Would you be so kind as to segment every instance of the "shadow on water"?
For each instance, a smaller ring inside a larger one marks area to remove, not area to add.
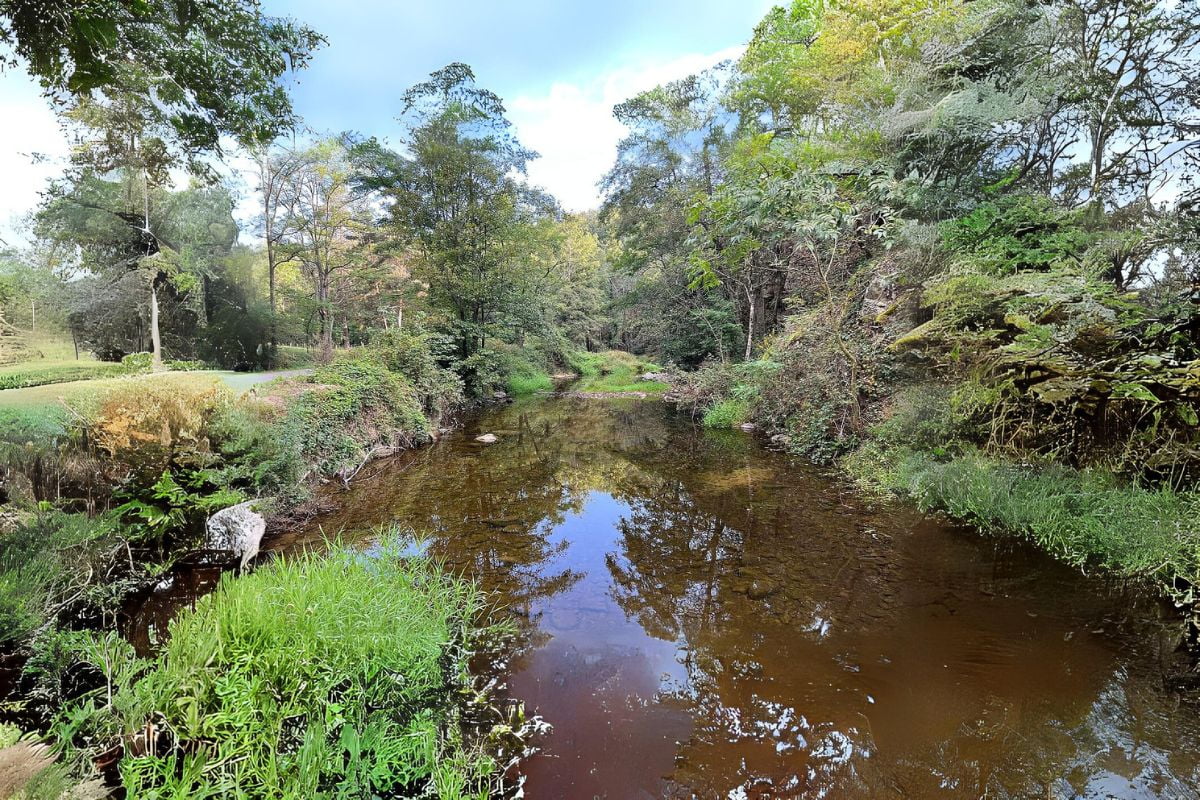
[[[508,677],[509,690],[554,726],[542,753],[525,763],[528,797],[1042,797],[1193,798],[1200,795],[1200,710],[1161,688],[1160,656],[1173,645],[1174,624],[1157,603],[1058,565],[1030,548],[931,521],[900,507],[871,508],[835,483],[762,448],[745,434],[697,430],[655,401],[532,400],[488,411],[434,447],[369,466],[352,489],[336,495],[341,508],[274,542],[282,551],[318,543],[326,532],[362,530],[395,520],[428,536],[431,554],[495,592],[521,630]],[[472,441],[482,431],[499,434],[500,443],[488,447]]]

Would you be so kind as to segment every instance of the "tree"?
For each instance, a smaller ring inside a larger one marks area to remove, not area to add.
[[[726,356],[731,304],[721,296],[722,288],[690,286],[686,274],[692,247],[688,209],[700,198],[709,198],[724,180],[727,154],[732,142],[737,117],[723,104],[723,91],[730,66],[726,64],[700,75],[689,77],[643,93],[613,109],[616,116],[631,132],[619,145],[617,162],[601,182],[606,196],[600,217],[621,247],[615,270],[628,274],[627,287],[616,300],[619,306],[639,308],[637,316],[650,318],[654,330],[643,337],[663,343],[663,355],[693,365],[711,353]],[[746,318],[749,312],[744,304],[731,306]],[[703,341],[697,341],[696,330],[704,332]]]
[[[389,223],[401,246],[413,248],[414,275],[427,285],[431,305],[446,314],[461,357],[465,359],[484,348],[488,337],[508,327],[525,309],[519,300],[529,296],[528,283],[536,275],[527,258],[533,227],[556,212],[551,198],[522,181],[527,162],[536,156],[513,138],[502,101],[496,94],[476,86],[473,72],[465,64],[452,64],[432,74],[429,80],[410,88],[404,96],[404,118],[408,125],[405,156],[389,151],[373,139],[358,144],[355,153],[363,171],[362,186],[379,190],[387,200]]]
[[[336,282],[348,273],[381,261],[370,249],[377,237],[372,227],[371,210],[366,197],[356,190],[356,178],[347,150],[340,140],[329,139],[318,143],[301,155],[297,164],[284,181],[280,190],[281,203],[286,212],[281,224],[286,237],[282,242],[298,262],[313,291],[318,319],[319,354],[322,361],[331,360],[334,344],[334,291]]]
[[[267,266],[268,302],[271,316],[270,327],[270,344],[272,359],[278,344],[277,304],[276,289],[278,268],[295,257],[295,252],[285,245],[295,233],[287,227],[291,219],[287,213],[285,202],[289,187],[299,171],[306,167],[305,151],[292,148],[273,148],[269,143],[252,146],[251,153],[257,170],[258,188],[262,202],[262,226]]]
[[[292,20],[264,15],[257,0],[228,0],[224,2],[175,2],[171,0],[88,0],[84,2],[45,2],[41,0],[0,0],[0,41],[11,49],[10,64],[23,63],[57,105],[76,99],[143,91],[154,97],[146,109],[160,125],[172,131],[172,140],[187,154],[220,150],[220,137],[226,134],[243,143],[268,142],[295,123],[290,100],[279,80],[287,71],[302,69],[324,40],[319,34]]]

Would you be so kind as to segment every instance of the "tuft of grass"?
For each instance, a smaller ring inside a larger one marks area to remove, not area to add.
[[[522,396],[534,394],[538,392],[549,391],[553,389],[553,381],[550,375],[544,371],[530,365],[524,368],[523,371],[510,374],[507,378],[506,384],[508,393],[515,396]]]
[[[93,741],[104,747],[132,731],[170,731],[153,750],[127,748],[121,767],[122,782],[131,797],[252,798],[484,796],[497,763],[464,741],[456,698],[470,691],[468,659],[485,631],[475,625],[484,601],[475,586],[439,571],[393,531],[366,553],[338,546],[325,556],[310,553],[276,561],[248,575],[223,577],[216,590],[172,621],[168,646],[153,660],[137,659],[119,636],[93,637],[79,650],[110,683],[63,713],[56,729],[60,742]]]
[[[707,409],[704,414],[702,420],[704,426],[712,428],[732,428],[747,421],[749,413],[748,405],[745,401],[734,398],[719,401]]]

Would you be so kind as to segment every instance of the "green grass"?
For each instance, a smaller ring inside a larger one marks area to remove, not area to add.
[[[749,414],[748,404],[744,401],[732,398],[719,401],[705,411],[702,421],[705,427],[714,428],[732,428],[747,421]]]
[[[304,370],[246,373],[227,371],[204,370],[187,372],[170,372],[131,377],[99,378],[0,391],[0,409],[28,408],[51,405],[61,405],[60,401],[71,402],[86,401],[97,397],[126,381],[135,380],[169,381],[180,385],[201,386],[221,382],[237,391],[244,391],[256,385],[284,376],[304,374]]]
[[[511,374],[507,377],[506,385],[508,393],[515,396],[523,396],[552,390],[554,385],[553,380],[549,374],[535,367],[530,366],[522,371]]]
[[[571,387],[572,391],[607,393],[628,393],[641,392],[660,395],[670,387],[666,383],[654,381],[644,381],[639,377],[646,372],[657,372],[661,369],[653,363],[644,361],[632,354],[620,351],[608,351],[597,353],[579,353],[572,360],[571,366],[582,378]]]
[[[223,578],[215,591],[171,622],[169,644],[153,661],[138,661],[116,635],[93,640],[84,653],[114,678],[115,700],[107,706],[107,688],[65,713],[57,730],[60,737],[96,736],[100,746],[152,724],[172,734],[172,743],[153,755],[128,755],[121,765],[122,780],[131,797],[247,798],[394,797],[482,798],[496,763],[464,740],[458,717],[459,697],[469,690],[468,658],[483,632],[474,625],[484,599],[473,585],[441,573],[421,557],[412,557],[401,538],[388,532],[379,545],[364,553],[338,547],[326,556],[310,554],[279,560],[248,575]]]
[[[1097,566],[1125,576],[1148,578],[1178,600],[1190,601],[1200,582],[1200,492],[1178,492],[1168,488],[1149,489],[1119,483],[1110,473],[1055,467],[1037,469],[1005,463],[971,451],[944,462],[925,452],[910,450],[883,451],[869,446],[846,460],[846,467],[861,480],[911,497],[923,511],[940,511],[989,531],[1014,533],[1033,541],[1059,559],[1077,566]]]
[[[0,367],[0,390],[15,389],[115,376],[121,374],[125,370],[121,364],[107,362],[73,361],[35,361],[18,363]]]

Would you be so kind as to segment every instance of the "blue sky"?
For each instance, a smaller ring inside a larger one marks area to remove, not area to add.
[[[612,162],[623,129],[611,116],[611,106],[640,91],[738,55],[759,20],[774,3],[769,0],[615,0],[606,3],[588,2],[450,0],[409,2],[372,0],[262,0],[267,12],[301,19],[330,39],[292,89],[295,105],[309,126],[319,131],[355,130],[395,141],[399,131],[395,121],[403,91],[447,63],[460,60],[474,67],[479,84],[503,96],[522,142],[543,154],[531,167],[531,180],[551,190],[570,211],[595,207],[599,199],[594,184]],[[54,118],[30,80],[19,70],[0,72],[0,176],[0,237],[13,239],[11,219],[33,208],[45,180],[59,172],[67,150]],[[52,157],[47,163],[30,164],[33,151]]]

